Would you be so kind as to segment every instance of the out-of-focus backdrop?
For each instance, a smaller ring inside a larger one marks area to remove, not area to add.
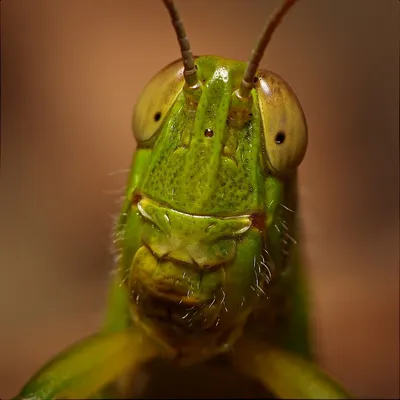
[[[160,1],[102,0],[3,0],[1,4],[1,164],[0,229],[0,398],[11,397],[40,365],[61,349],[95,330],[99,326],[104,305],[108,272],[114,264],[111,249],[111,230],[135,145],[130,126],[132,108],[146,82],[167,63],[179,57],[179,50],[169,18]],[[295,90],[303,106],[309,125],[309,149],[300,171],[300,188],[305,235],[303,242],[309,262],[309,274],[312,287],[314,335],[321,364],[359,398],[395,398],[399,395],[399,2],[394,0],[303,0],[296,5],[276,33],[262,63],[285,78]],[[247,59],[265,21],[278,2],[261,0],[177,1],[195,54],[214,54],[236,59]]]

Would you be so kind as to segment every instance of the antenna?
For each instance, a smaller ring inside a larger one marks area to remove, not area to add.
[[[173,25],[175,30],[178,42],[180,46],[182,58],[184,66],[184,76],[186,83],[189,87],[193,87],[197,85],[198,81],[197,72],[197,68],[194,62],[194,58],[191,49],[188,37],[187,36],[181,19],[178,11],[173,1],[174,0],[162,0],[169,13]]]
[[[244,74],[239,90],[239,97],[244,98],[248,98],[252,89],[254,84],[253,81],[266,48],[274,32],[279,25],[281,21],[288,11],[298,0],[285,0],[282,4],[271,16],[264,27],[262,33],[257,42],[256,46],[252,52],[251,57]]]

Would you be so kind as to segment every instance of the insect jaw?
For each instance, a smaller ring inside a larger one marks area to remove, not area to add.
[[[223,292],[222,286],[217,288],[212,298],[207,300],[193,296],[189,293],[182,294],[172,286],[162,288],[156,288],[151,284],[142,282],[138,279],[130,286],[132,303],[136,313],[143,319],[150,321],[154,324],[170,325],[170,327],[178,333],[197,333],[215,328],[222,308]]]
[[[131,312],[134,320],[149,334],[172,350],[171,356],[193,361],[192,357],[204,357],[204,350],[209,348],[210,356],[214,355],[217,347],[209,338],[216,338],[222,334],[219,325],[220,315],[223,309],[224,301],[224,296],[223,282],[216,278],[214,280],[214,287],[207,285],[206,295],[201,291],[202,275],[197,271],[198,283],[190,288],[186,286],[191,282],[178,282],[175,276],[166,276],[168,261],[162,261],[159,270],[159,274],[148,275],[137,265],[132,266],[130,278],[127,282],[131,300]],[[224,276],[224,269],[219,269],[214,275]],[[185,280],[186,271],[180,276]],[[152,254],[150,260],[156,260]],[[142,248],[139,253],[147,250]]]
[[[216,320],[222,306],[222,296],[225,279],[225,272],[222,264],[214,268],[206,270],[195,263],[187,264],[167,254],[157,255],[145,241],[149,239],[144,236],[143,245],[135,254],[127,283],[132,300],[138,311],[148,318],[155,317],[159,319],[161,312],[165,321],[189,330],[201,330],[209,328]],[[158,246],[154,241],[151,246]]]
[[[263,286],[263,270],[259,268],[258,251],[262,245],[262,228],[260,224],[264,219],[263,213],[224,217],[192,215],[175,210],[148,197],[143,194],[132,194],[132,214],[137,218],[136,233],[141,239],[132,248],[134,254],[124,282],[130,294],[130,307],[133,318],[146,330],[180,354],[184,360],[205,356],[203,350],[211,356],[229,349],[249,315],[261,297],[256,288]],[[130,236],[125,236],[126,246],[132,240]],[[191,255],[187,263],[180,258],[185,258],[187,254]]]
[[[146,290],[140,290],[138,284],[136,290],[131,295],[133,305],[131,311],[134,321],[151,337],[155,339],[168,350],[165,354],[168,358],[172,358],[181,365],[189,365],[204,361],[218,354],[229,351],[241,333],[246,319],[250,311],[248,310],[239,320],[231,321],[227,327],[220,324],[224,310],[225,293],[221,289],[211,302],[191,306],[178,302],[174,302],[152,295]]]

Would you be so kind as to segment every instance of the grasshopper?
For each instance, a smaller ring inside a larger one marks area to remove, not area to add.
[[[267,22],[248,63],[212,56],[194,57],[181,19],[173,1],[163,0],[171,18],[181,50],[181,58],[162,69],[145,87],[136,105],[133,116],[133,131],[138,144],[133,160],[121,213],[115,229],[115,243],[118,250],[118,267],[112,277],[107,315],[101,331],[86,338],[61,353],[41,369],[22,389],[16,399],[75,398],[128,398],[134,396],[140,369],[157,359],[164,359],[172,368],[219,364],[223,368],[237,369],[262,384],[267,394],[281,398],[349,398],[346,392],[318,368],[314,361],[308,326],[308,303],[301,252],[298,245],[300,230],[297,218],[297,170],[306,153],[308,137],[306,120],[298,99],[288,84],[277,74],[258,68],[266,47],[275,29],[296,0],[285,0]]]

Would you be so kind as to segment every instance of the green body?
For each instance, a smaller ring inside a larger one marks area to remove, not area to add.
[[[155,79],[156,93],[162,100],[138,105],[137,112],[147,108],[146,120],[133,120],[138,145],[134,157],[122,212],[117,225],[115,241],[120,253],[118,268],[111,283],[108,314],[103,330],[74,346],[47,365],[26,385],[18,396],[25,398],[117,396],[124,397],[135,395],[136,376],[145,363],[157,358],[180,371],[190,365],[225,371],[233,366],[262,383],[267,390],[281,397],[342,398],[347,395],[319,371],[312,361],[308,329],[306,292],[299,248],[299,227],[297,223],[297,167],[303,157],[306,144],[299,145],[291,136],[299,118],[303,118],[301,108],[289,87],[277,75],[264,71],[259,72],[259,84],[252,92],[251,112],[238,120],[232,94],[238,88],[246,64],[208,55],[195,59],[202,90],[192,92],[185,89],[179,62],[166,67]],[[277,130],[277,125],[286,124],[286,146],[272,150],[269,134]],[[157,80],[176,77],[172,87],[160,89]],[[148,101],[145,94],[138,102]],[[192,397],[199,396],[194,387]]]

